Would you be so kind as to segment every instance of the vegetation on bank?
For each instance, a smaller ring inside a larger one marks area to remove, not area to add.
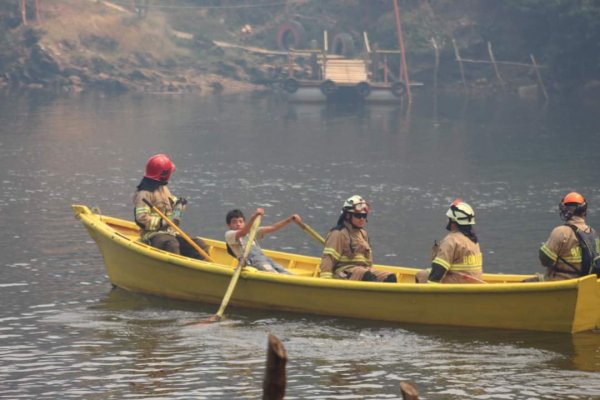
[[[371,44],[383,49],[398,49],[393,0],[374,1],[366,0],[291,0],[276,2],[269,0],[240,1],[236,0],[116,0],[112,1],[90,0],[27,0],[26,26],[21,13],[21,0],[0,1],[0,86],[50,87],[77,91],[91,87],[109,90],[171,91],[251,89],[277,78],[286,57],[260,55],[239,50],[224,49],[214,43],[220,41],[277,50],[279,26],[291,20],[302,26],[302,45],[307,48],[312,39],[322,48],[323,31],[327,29],[331,37],[342,32],[352,37],[358,52],[362,49],[363,31],[368,33]],[[448,84],[460,82],[461,77],[455,57],[454,40],[462,57],[489,60],[489,46],[493,45],[495,59],[528,64],[532,54],[544,68],[543,75],[553,89],[564,91],[569,88],[596,87],[600,71],[600,3],[593,0],[509,0],[499,2],[481,0],[398,0],[411,77],[427,83],[432,80],[435,61],[432,42],[440,46],[440,82]],[[494,83],[495,75],[490,65],[470,65],[465,72],[468,82]],[[532,72],[524,68],[504,68],[503,72],[519,84],[532,82]],[[391,58],[392,71],[400,61]],[[242,31],[243,26],[250,26],[250,31]]]

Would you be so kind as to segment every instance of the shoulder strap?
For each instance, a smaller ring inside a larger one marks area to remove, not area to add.
[[[595,246],[595,231],[591,228],[590,233],[586,233],[581,230],[575,226],[571,224],[565,224],[573,230],[577,239],[582,252],[581,275],[583,276],[587,275],[592,272],[593,264],[592,266],[593,261],[597,256]],[[586,238],[586,237],[591,239],[591,245]]]
[[[228,254],[232,256],[232,257],[236,259],[238,258],[233,251],[231,247],[228,243],[226,243],[226,247]]]

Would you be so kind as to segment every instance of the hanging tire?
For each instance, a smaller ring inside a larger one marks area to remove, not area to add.
[[[278,48],[285,51],[292,49],[290,48],[298,49],[303,47],[306,39],[306,33],[304,27],[299,22],[295,21],[289,21],[280,25],[280,26],[277,32],[276,40]]]
[[[369,96],[371,92],[371,90],[370,85],[366,82],[360,82],[355,86],[356,91],[360,97],[365,98]]]
[[[394,82],[391,87],[391,90],[394,96],[399,97],[400,97],[404,96],[406,92],[406,88],[404,84],[401,82]]]
[[[323,82],[322,82],[320,86],[321,91],[325,96],[329,96],[336,92],[337,88],[336,84],[331,80],[327,80]]]
[[[339,55],[343,56],[347,58],[353,58],[355,51],[355,45],[353,37],[347,33],[339,33],[334,36],[332,43],[332,49],[333,53]]]
[[[299,85],[297,80],[293,78],[289,78],[283,82],[283,87],[286,92],[291,93],[295,93],[298,89]]]

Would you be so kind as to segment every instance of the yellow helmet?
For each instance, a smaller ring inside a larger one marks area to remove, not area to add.
[[[446,215],[451,221],[455,222],[460,225],[475,225],[475,215],[474,211],[470,205],[464,202],[460,199],[455,199],[452,203],[446,214]]]

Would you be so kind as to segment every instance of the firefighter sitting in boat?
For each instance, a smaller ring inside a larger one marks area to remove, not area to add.
[[[368,203],[361,196],[355,195],[345,201],[336,226],[330,230],[325,239],[325,243],[320,265],[320,278],[333,278],[363,281],[397,282],[396,274],[372,268],[372,252],[365,226],[370,208]]]
[[[178,198],[172,194],[167,186],[171,175],[175,170],[175,164],[164,154],[156,154],[148,159],[144,176],[137,188],[134,197],[134,216],[136,224],[141,228],[141,240],[145,243],[160,249],[177,254],[199,259],[204,258],[157,214],[143,201],[145,200],[155,207],[176,224],[179,225],[187,200],[183,198]],[[208,247],[200,238],[194,238],[193,241],[208,253]]]
[[[448,218],[446,229],[450,231],[439,244],[434,243],[431,269],[418,271],[416,275],[417,284],[430,282],[439,283],[482,283],[482,256],[478,239],[474,231],[475,219],[475,214],[471,206],[457,198],[451,205],[446,214]]]
[[[548,239],[541,247],[539,251],[539,258],[542,265],[547,268],[545,275],[539,279],[552,281],[576,278],[593,273],[600,273],[600,240],[597,233],[591,227],[587,225],[585,219],[588,205],[586,200],[580,193],[571,192],[564,197],[559,204],[560,217],[565,223],[553,229]]]

